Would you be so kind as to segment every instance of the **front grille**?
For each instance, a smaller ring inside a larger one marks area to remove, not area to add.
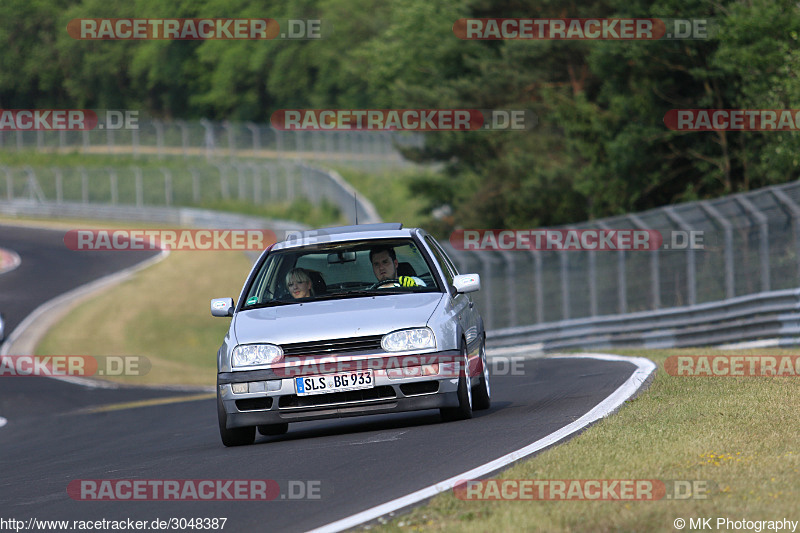
[[[369,336],[327,340],[287,344],[281,346],[285,356],[324,355],[347,354],[362,352],[371,352],[382,351],[381,344],[382,335]]]
[[[395,398],[396,394],[392,386],[380,386],[375,388],[324,394],[304,396],[290,395],[282,396],[279,401],[279,408],[302,407],[309,407],[333,404],[338,403]]]

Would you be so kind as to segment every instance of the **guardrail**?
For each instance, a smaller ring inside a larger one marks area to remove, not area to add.
[[[775,346],[788,346],[800,344],[800,288],[743,296],[724,301],[662,310],[601,317],[576,319],[531,326],[496,329],[487,332],[487,344],[494,348],[522,345],[528,345],[531,349],[545,352],[575,349],[611,349],[641,347],[653,349],[668,349],[770,339]]]

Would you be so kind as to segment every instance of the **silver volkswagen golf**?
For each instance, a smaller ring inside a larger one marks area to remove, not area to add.
[[[291,422],[438,408],[444,421],[472,418],[472,411],[490,407],[489,368],[486,361],[484,324],[469,294],[481,288],[478,274],[460,274],[435,239],[423,230],[389,223],[330,228],[306,232],[266,248],[250,273],[237,303],[231,297],[211,300],[212,316],[233,318],[218,355],[217,406],[221,438],[226,447],[253,443],[256,429],[263,435],[285,434]]]

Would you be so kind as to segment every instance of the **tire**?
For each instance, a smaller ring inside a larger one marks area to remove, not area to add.
[[[230,429],[226,428],[227,416],[219,391],[219,387],[217,387],[217,401],[218,417],[220,434],[223,444],[228,447],[237,446],[248,445],[253,443],[255,439],[255,432],[256,428],[253,426]]]
[[[258,433],[265,436],[271,436],[282,435],[288,432],[289,422],[280,423],[265,425],[261,425],[257,426]]]
[[[440,414],[443,421],[453,421],[470,419],[473,415],[473,406],[472,389],[470,385],[468,373],[468,353],[466,343],[462,341],[461,354],[462,358],[463,374],[459,376],[458,392],[459,406],[454,408],[440,408]]]
[[[485,336],[480,349],[480,358],[483,372],[473,392],[473,410],[485,410],[490,408],[491,402],[491,394],[490,385],[489,368],[486,357],[485,342]]]

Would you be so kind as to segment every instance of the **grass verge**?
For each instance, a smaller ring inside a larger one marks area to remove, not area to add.
[[[738,520],[800,520],[796,505],[800,495],[800,453],[797,448],[800,383],[796,377],[676,377],[666,374],[662,364],[668,355],[695,354],[793,355],[788,350],[722,351],[693,349],[689,350],[618,350],[614,353],[648,357],[660,366],[649,390],[627,404],[616,414],[596,424],[577,437],[493,477],[499,479],[618,479],[705,480],[718,488],[705,499],[643,501],[464,501],[447,492],[387,524],[370,527],[377,532],[419,531],[487,532],[492,531],[604,532],[609,531],[677,531],[672,522],[678,518],[685,519],[687,530],[690,518],[711,518],[715,527],[718,516]]]
[[[36,348],[38,355],[137,355],[147,357],[152,366],[146,375],[113,378],[117,381],[138,385],[173,384],[214,386],[216,374],[216,353],[226,333],[231,319],[211,318],[209,304],[212,297],[238,297],[243,282],[251,266],[251,261],[241,251],[174,251],[163,261],[143,271],[76,308],[48,332]]]

